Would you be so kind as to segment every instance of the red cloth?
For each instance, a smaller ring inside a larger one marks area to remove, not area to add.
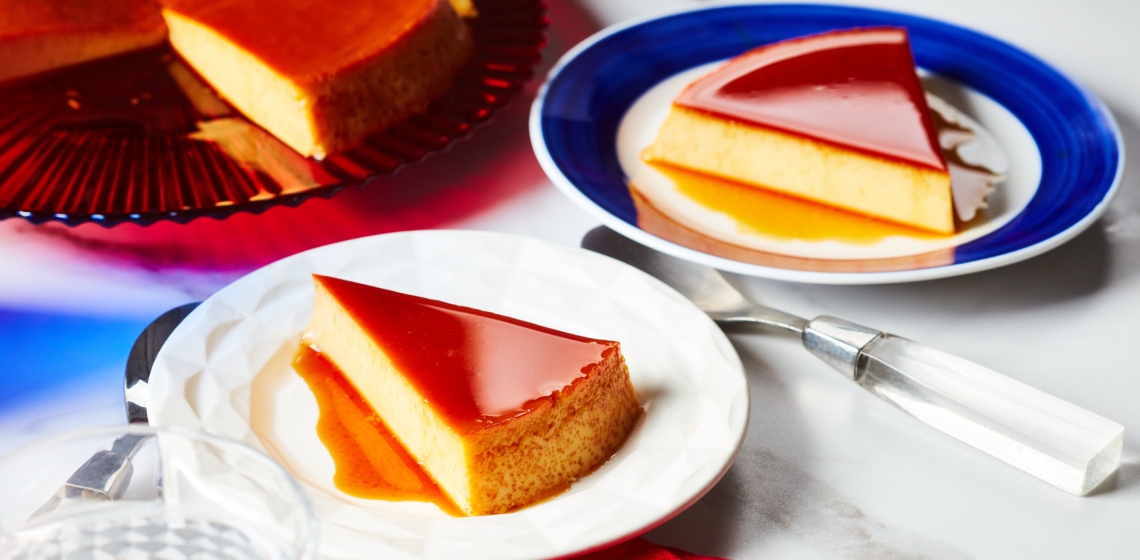
[[[673,548],[660,546],[641,538],[636,538],[620,544],[598,551],[575,557],[575,560],[725,560],[712,557],[696,555]]]

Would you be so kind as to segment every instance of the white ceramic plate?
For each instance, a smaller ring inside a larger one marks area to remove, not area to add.
[[[152,425],[200,429],[237,439],[266,452],[287,466],[304,483],[321,523],[320,557],[343,559],[531,559],[561,557],[599,548],[645,531],[675,515],[703,495],[729,467],[743,439],[750,406],[742,366],[729,341],[708,317],[671,288],[626,264],[586,251],[504,234],[456,231],[419,231],[364,238],[307,251],[260,269],[215,294],[188,316],[160,350],[151,375],[149,415]],[[291,368],[291,358],[312,311],[312,273],[321,273],[495,312],[578,334],[621,341],[644,414],[625,446],[606,465],[554,499],[507,515],[452,518],[431,504],[362,500],[340,493],[332,483],[333,462],[316,435],[317,403],[302,379]]]
[[[631,106],[618,127],[615,151],[625,176],[638,178],[643,192],[653,191],[653,203],[662,207],[672,208],[692,222],[708,224],[720,232],[718,237],[730,240],[736,245],[774,254],[804,259],[803,264],[813,263],[823,270],[828,268],[827,260],[854,261],[871,261],[945,252],[945,262],[951,262],[953,248],[980,238],[999,229],[1023,211],[1035,193],[1041,177],[1041,159],[1032,135],[1013,114],[988,97],[964,85],[922,72],[924,89],[955,99],[956,103],[969,109],[981,123],[959,112],[958,117],[973,125],[980,138],[970,143],[972,161],[981,163],[993,158],[1001,163],[988,165],[1004,175],[1004,179],[995,190],[983,215],[964,225],[961,231],[947,237],[922,237],[892,236],[875,242],[863,244],[837,241],[808,241],[769,237],[739,232],[740,228],[734,221],[702,206],[676,190],[672,181],[664,177],[642,159],[641,154],[653,143],[675,99],[686,86],[722,65],[725,60],[699,66],[668,78],[648,90]],[[984,151],[986,142],[996,144],[996,150]],[[728,222],[720,227],[714,226],[720,221]],[[1003,151],[1009,151],[1013,156],[1008,158]]]

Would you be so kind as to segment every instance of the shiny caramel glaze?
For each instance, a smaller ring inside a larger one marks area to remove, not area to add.
[[[917,77],[906,31],[901,28],[882,27],[836,31],[785,41],[760,47],[734,58],[719,69],[690,85],[676,100],[675,104],[721,117],[803,136],[849,149],[944,171],[946,167],[934,132],[921,86]]]
[[[971,221],[988,206],[986,199],[997,183],[1003,179],[1001,174],[983,165],[966,161],[959,152],[960,147],[974,138],[975,132],[960,124],[953,122],[933,109],[930,114],[941,143],[945,160],[951,177],[951,183],[956,211],[955,212],[956,223],[960,224]]]
[[[92,31],[129,30],[144,30],[156,32],[159,42],[165,32],[158,6],[150,0],[10,0],[0,0],[0,39],[60,33],[78,33]]]
[[[901,236],[934,239],[945,236],[870,217],[865,215],[764,189],[673,166],[647,162],[674,184],[676,189],[695,202],[711,210],[731,216],[738,226],[752,233],[788,241],[795,240],[815,242],[836,241],[854,244],[869,245],[893,236]]]
[[[670,215],[660,210],[636,189],[631,189],[631,196],[637,211],[639,228],[655,236],[700,252],[741,262],[770,267],[815,272],[881,272],[943,266],[954,263],[955,252],[953,247],[916,255],[872,259],[838,260],[795,256],[769,252],[733,244],[705,235],[677,221]]]
[[[160,0],[164,7],[206,26],[246,51],[280,74],[296,80],[319,79],[365,60],[397,43],[433,13],[444,0],[340,0],[325,2],[314,2],[310,0]]]
[[[551,404],[552,395],[583,379],[617,348],[617,343],[578,336],[488,312],[315,274],[314,279],[323,285],[440,417],[457,433],[464,434],[492,427]]]
[[[293,369],[304,379],[313,393],[319,407],[318,436],[333,458],[335,466],[334,484],[341,491],[354,497],[392,501],[421,501],[433,503],[449,514],[459,516],[464,515],[440,490],[431,478],[406,451],[335,365],[307,344],[302,344],[294,356]]]
[[[0,82],[21,78],[81,63],[160,45],[166,37],[166,28],[156,4],[148,0],[0,0]],[[70,99],[67,103],[73,110],[78,102]]]

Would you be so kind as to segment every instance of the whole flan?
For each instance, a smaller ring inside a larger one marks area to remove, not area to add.
[[[172,47],[216,90],[246,116],[303,155],[320,157],[349,148],[368,136],[421,111],[448,88],[474,48],[470,30],[448,0],[342,0],[318,3],[311,0],[161,0]]]
[[[0,0],[0,81],[36,74],[54,69],[161,44],[166,36],[166,29],[157,6],[152,0]]]
[[[953,234],[955,226],[949,173],[916,71],[906,31],[900,28],[868,28],[829,32],[775,43],[750,50],[688,86],[674,102],[653,144],[643,153],[646,160],[685,168],[940,234]]]
[[[496,314],[316,274],[314,312],[304,340],[336,365],[397,439],[460,510],[470,515],[503,513],[553,495],[606,461],[625,442],[640,412],[619,343],[573,335]]]

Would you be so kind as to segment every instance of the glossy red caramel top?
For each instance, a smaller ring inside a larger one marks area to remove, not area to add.
[[[109,2],[105,0],[0,0],[0,40],[9,40],[14,38],[47,34],[72,32],[151,31],[164,34],[164,26],[158,7],[150,0],[117,0]]]
[[[618,344],[574,335],[492,313],[324,276],[313,275],[380,347],[398,370],[410,381],[429,404],[455,431],[466,433],[498,424],[546,405],[552,394],[587,376]]]
[[[236,44],[284,76],[295,78],[319,77],[334,73],[378,54],[392,46],[437,10],[445,0],[337,0],[318,2],[310,0],[158,0],[165,8],[196,21]]]
[[[675,101],[677,105],[727,118],[812,138],[850,149],[941,170],[946,169],[928,111],[923,90],[916,74],[906,31],[900,28],[870,28],[831,32],[781,42],[757,48],[732,59],[720,69],[691,84]]]

